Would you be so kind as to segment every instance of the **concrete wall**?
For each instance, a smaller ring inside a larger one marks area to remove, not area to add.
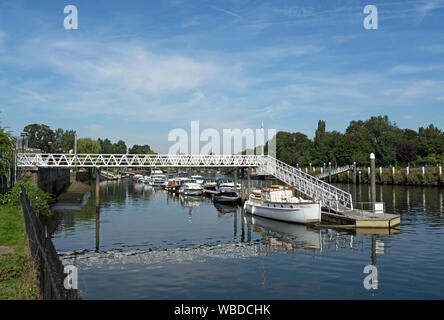
[[[33,183],[43,190],[54,195],[59,195],[65,188],[69,186],[70,182],[70,170],[67,168],[35,168],[37,169],[26,173],[25,174],[31,181]]]
[[[38,181],[37,185],[43,190],[52,194],[57,195],[61,193],[65,188],[69,186],[70,182],[70,170],[67,168],[38,168]]]

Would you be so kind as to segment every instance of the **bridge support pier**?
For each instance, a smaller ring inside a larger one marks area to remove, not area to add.
[[[95,199],[96,219],[95,224],[96,222],[95,231],[95,248],[97,253],[99,251],[100,241],[100,172],[99,168],[97,168],[96,173],[96,178],[95,195]]]

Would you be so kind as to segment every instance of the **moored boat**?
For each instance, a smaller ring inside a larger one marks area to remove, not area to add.
[[[203,194],[203,190],[202,186],[194,181],[196,180],[185,180],[181,182],[181,185],[179,189],[179,193],[185,195],[190,195],[199,196]]]
[[[306,200],[298,197],[293,196],[293,191],[287,187],[276,187],[272,188],[264,188],[259,198],[258,194],[251,194],[248,200],[244,204],[245,211],[250,214],[272,219],[303,224],[319,222],[321,221],[321,203],[317,201]]]
[[[233,204],[239,201],[240,197],[239,197],[238,193],[230,190],[226,190],[222,191],[219,190],[219,192],[213,196],[213,201],[217,203],[226,203]]]

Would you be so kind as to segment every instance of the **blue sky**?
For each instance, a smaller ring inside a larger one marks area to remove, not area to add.
[[[416,128],[432,123],[443,129],[444,118],[444,0],[394,1],[315,0],[307,1],[249,1],[245,0],[209,1],[113,1],[109,0],[81,1],[0,1],[0,105],[2,126],[8,126],[17,135],[27,123],[43,123],[52,127],[77,130],[79,137],[122,139],[129,145],[149,143],[156,152],[166,152],[173,143],[167,140],[168,132],[175,128],[189,129],[191,120],[200,120],[200,128],[258,128],[263,119],[265,128],[302,132],[312,137],[319,119],[327,120],[327,130],[343,131],[351,120],[366,119],[373,115],[386,114],[402,128]],[[379,17],[379,30],[367,30],[363,28],[364,7],[369,4],[377,5]],[[64,5],[78,6],[79,30],[64,30]]]

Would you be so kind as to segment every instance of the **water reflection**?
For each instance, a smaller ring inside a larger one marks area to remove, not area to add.
[[[353,292],[352,296],[366,297],[367,292],[358,290],[355,286],[362,286],[362,269],[367,265],[378,266],[382,291],[379,297],[404,297],[407,286],[413,284],[429,296],[440,295],[434,284],[443,278],[439,268],[444,262],[442,257],[443,211],[443,191],[438,188],[387,186],[377,186],[378,201],[386,202],[386,211],[401,214],[401,227],[397,229],[368,229],[346,230],[327,228],[314,229],[306,226],[271,220],[246,214],[241,207],[213,203],[210,198],[183,196],[128,181],[101,182],[99,190],[94,187],[87,205],[80,211],[59,214],[52,220],[55,247],[63,254],[64,262],[77,264],[86,282],[82,287],[87,298],[104,298],[104,285],[114,298],[132,297],[137,298],[180,298],[186,288],[193,288],[195,298],[226,297],[217,295],[215,287],[231,286],[225,290],[240,298],[311,298],[315,297],[340,298],[350,296],[337,296],[337,292]],[[353,194],[358,201],[368,202],[368,187],[364,185],[339,185]],[[426,272],[420,282],[417,278],[418,269]],[[330,285],[319,289],[321,281]],[[243,276],[232,278],[233,271]],[[117,277],[120,285],[113,284]],[[297,275],[293,270],[301,270]],[[122,287],[126,293],[122,297]]]
[[[277,221],[248,214],[245,217],[247,223],[252,225],[254,232],[258,232],[261,236],[262,242],[272,247],[274,251],[283,251],[281,252],[293,251],[296,249],[312,250],[317,252],[322,250],[322,245],[321,234],[319,230],[309,229],[307,226]]]

